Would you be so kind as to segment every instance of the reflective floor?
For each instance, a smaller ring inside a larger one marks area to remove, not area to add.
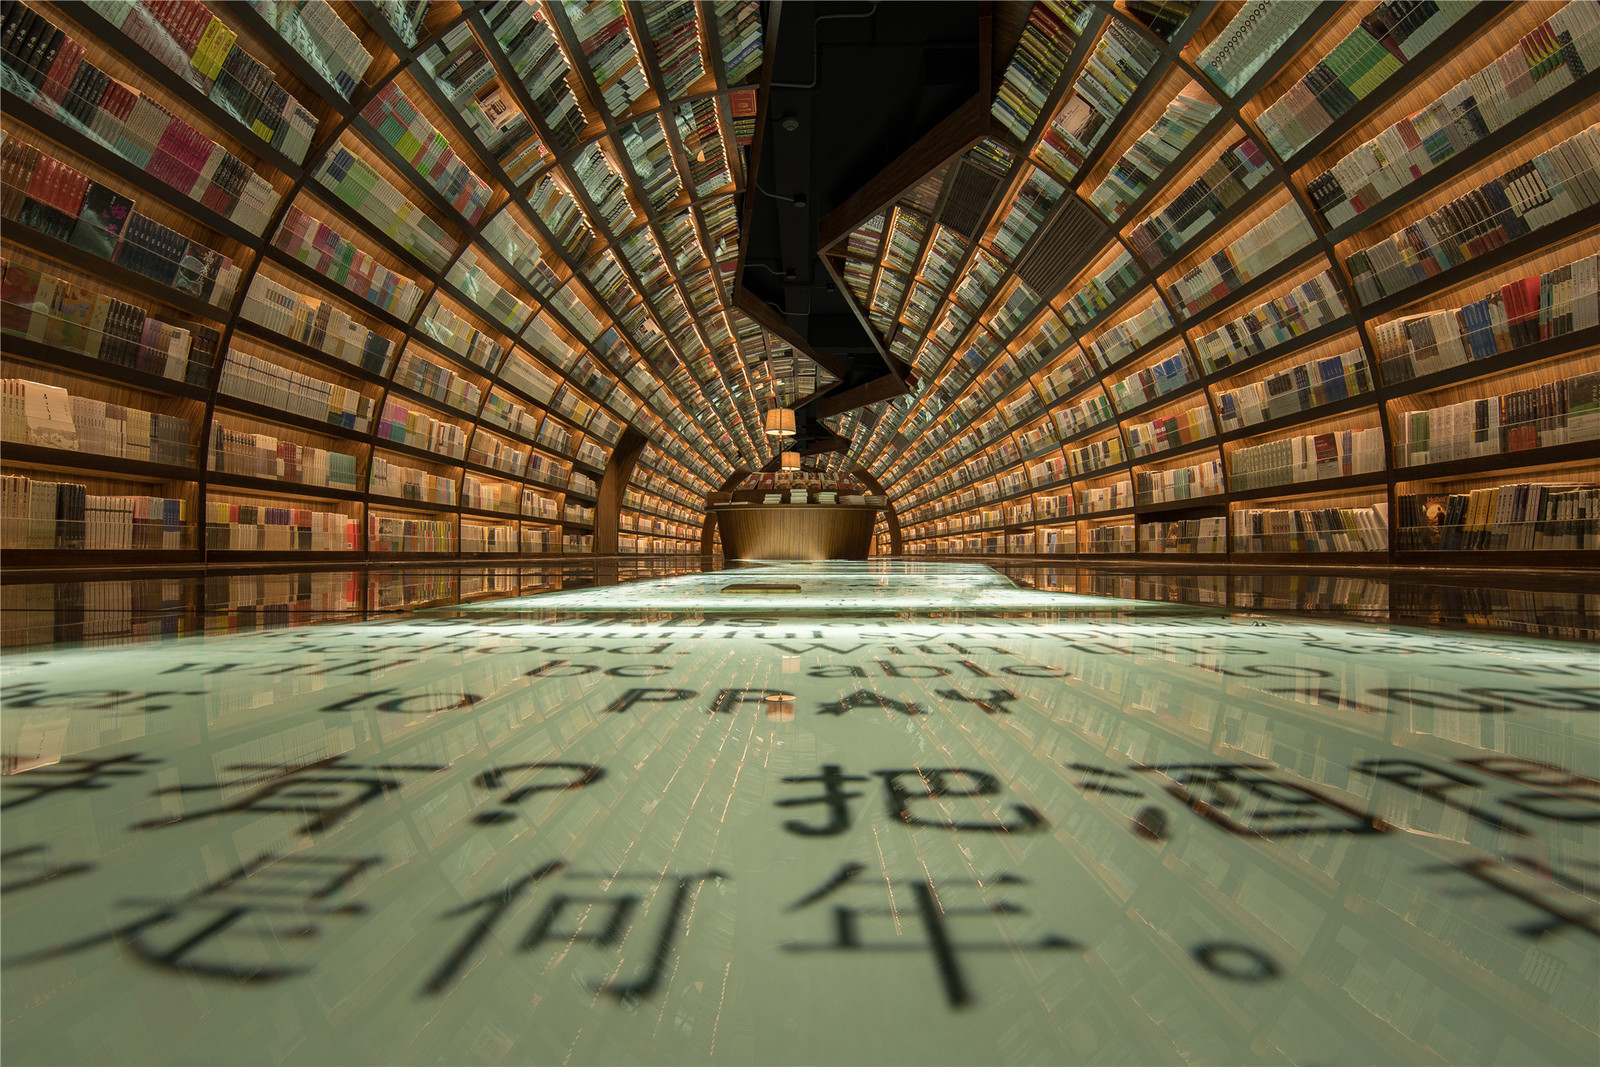
[[[6,1063],[1149,1064],[1585,1063],[1600,1051],[1600,647],[1575,641],[1417,629],[1350,618],[1300,618],[1064,591],[974,564],[785,564],[549,591],[315,626],[9,649],[3,660],[0,803],[0,1056]]]

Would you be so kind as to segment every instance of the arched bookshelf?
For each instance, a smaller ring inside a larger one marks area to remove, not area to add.
[[[829,219],[825,261],[884,351],[912,367],[916,390],[861,418],[852,446],[895,497],[910,553],[1165,557],[1256,563],[1322,561],[1490,565],[1584,565],[1600,546],[1600,398],[1593,267],[1600,243],[1592,106],[1600,85],[1600,21],[1592,4],[1432,4],[1401,18],[1381,4],[1069,4],[1034,4],[982,135],[861,218]],[[1474,304],[1473,316],[1530,292],[1532,333],[1480,324],[1430,336],[1418,322]],[[1489,199],[1514,167],[1540,176],[1503,202]]]
[[[672,486],[676,522],[699,524],[685,507],[735,466],[765,461],[755,391],[735,339],[750,326],[729,308],[725,262],[738,252],[730,207],[744,180],[728,94],[750,92],[762,33],[759,7],[743,1],[658,9],[634,3],[216,4],[20,3],[8,6],[4,58],[6,333],[7,398],[5,543],[9,566],[54,568],[105,563],[509,558],[592,551],[597,523],[614,529],[645,514],[626,502],[597,515],[611,451],[630,425],[652,441],[647,476]],[[173,259],[205,259],[204,248],[227,257],[226,287],[177,273]],[[166,228],[135,249],[108,219],[134,211]],[[683,137],[720,165],[689,170]],[[599,80],[591,62],[625,60]],[[667,499],[641,488],[640,507]]]

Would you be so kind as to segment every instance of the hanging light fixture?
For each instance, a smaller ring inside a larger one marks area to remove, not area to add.
[[[801,465],[801,460],[799,452],[785,451],[780,454],[780,467],[784,470],[798,470]]]
[[[794,410],[786,408],[773,408],[765,412],[763,416],[764,433],[769,436],[793,436],[796,432],[796,423]]]

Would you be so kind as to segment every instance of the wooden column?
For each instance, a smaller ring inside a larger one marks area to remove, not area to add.
[[[599,488],[596,508],[594,554],[599,555],[613,555],[617,553],[620,512],[628,483],[637,460],[648,442],[648,438],[630,425],[617,441],[603,474]]]

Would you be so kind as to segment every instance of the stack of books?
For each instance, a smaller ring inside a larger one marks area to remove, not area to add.
[[[251,433],[229,429],[213,422],[207,456],[208,469],[217,472],[292,482],[299,484],[355,490],[359,488],[359,461],[356,456],[277,439],[271,435]]]

